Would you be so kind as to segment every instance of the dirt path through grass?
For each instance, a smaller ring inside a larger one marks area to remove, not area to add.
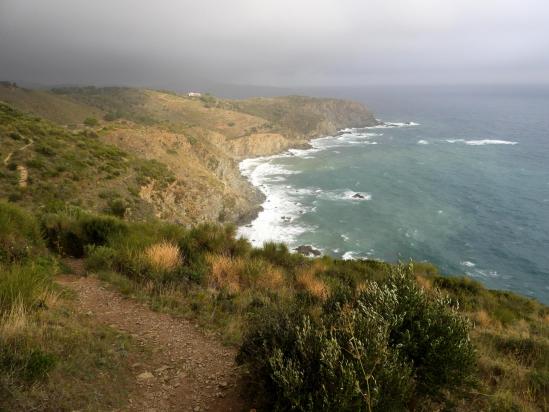
[[[14,152],[13,151],[11,152],[4,158],[3,162],[4,166],[7,166]]]
[[[20,177],[19,178],[19,186],[21,187],[25,187],[27,186],[28,174],[28,170],[25,166],[19,165],[17,165],[17,169],[19,173]],[[29,139],[29,143],[18,149],[9,153],[3,160],[3,165],[7,166],[12,157],[16,150],[17,151],[22,151],[26,149],[34,143],[33,139]]]
[[[28,176],[28,170],[25,166],[19,165],[17,165],[17,169],[19,173],[19,180],[18,182],[19,186],[23,188],[27,186]]]
[[[235,351],[222,345],[212,337],[207,336],[188,320],[174,318],[170,315],[154,312],[145,305],[126,298],[115,292],[108,290],[102,282],[95,278],[76,275],[66,275],[58,278],[58,283],[76,292],[78,297],[77,304],[82,311],[100,322],[130,334],[143,345],[152,350],[152,355],[142,363],[133,364],[132,368],[135,375],[135,386],[130,395],[129,403],[125,410],[134,411],[234,411],[250,410],[244,408],[244,403],[239,395],[238,372],[234,361]],[[76,273],[83,273],[82,264],[79,260],[70,265]]]

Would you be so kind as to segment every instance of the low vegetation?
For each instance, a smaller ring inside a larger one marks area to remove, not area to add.
[[[547,405],[547,382],[549,351],[548,308],[536,302],[507,292],[490,291],[470,279],[441,277],[430,264],[394,265],[371,261],[339,261],[327,257],[312,259],[290,253],[284,245],[267,244],[262,248],[252,248],[247,241],[235,238],[234,227],[203,224],[190,229],[163,222],[131,223],[112,216],[92,214],[74,206],[40,215],[38,224],[23,210],[3,204],[0,225],[13,228],[0,238],[8,253],[3,255],[4,274],[0,286],[3,340],[27,329],[40,313],[54,311],[56,298],[50,277],[57,271],[53,255],[84,257],[89,271],[108,281],[126,295],[149,302],[154,309],[195,319],[206,328],[218,331],[227,343],[241,347],[238,358],[245,372],[251,403],[267,410],[437,410],[447,408],[459,410],[544,410]],[[50,382],[52,371],[59,370],[59,359],[47,350],[55,344],[32,337],[25,352],[4,344],[4,365],[9,364],[12,382]],[[13,359],[13,354],[26,353],[24,360]],[[40,248],[42,255],[35,253],[33,248]]]
[[[152,207],[139,196],[140,186],[153,183],[157,190],[161,190],[176,179],[165,165],[153,160],[140,159],[111,145],[103,143],[91,129],[71,132],[52,123],[20,112],[0,102],[0,156],[6,164],[0,166],[0,197],[8,199],[33,210],[55,209],[66,204],[78,205],[91,210],[105,211],[122,217],[128,209],[135,218],[145,218],[152,215]],[[21,184],[21,168],[25,169],[28,177],[25,184]]]
[[[73,410],[81,408],[92,410],[117,408],[123,405],[130,381],[128,353],[140,353],[133,342],[126,336],[103,326],[94,324],[83,314],[77,312],[69,297],[53,283],[53,277],[61,271],[58,259],[48,251],[37,221],[33,216],[15,206],[0,202],[0,410]],[[112,379],[117,381],[116,388],[111,385]]]

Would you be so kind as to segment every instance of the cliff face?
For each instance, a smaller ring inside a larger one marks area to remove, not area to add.
[[[297,96],[240,100],[223,100],[207,95],[200,98],[190,98],[172,93],[130,88],[107,88],[97,89],[93,87],[60,89],[50,92],[14,89],[0,86],[0,100],[7,100],[15,107],[79,129],[84,117],[95,117],[100,123],[92,129],[100,139],[140,158],[161,162],[176,177],[172,183],[149,180],[138,189],[141,200],[150,205],[156,217],[188,224],[204,221],[239,221],[250,218],[258,210],[262,197],[240,174],[238,164],[243,158],[272,155],[294,147],[305,146],[311,138],[332,134],[344,127],[372,126],[378,123],[373,115],[360,103],[334,99],[322,99]]]

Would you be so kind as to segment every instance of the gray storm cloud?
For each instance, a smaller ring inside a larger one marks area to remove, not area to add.
[[[287,86],[342,85],[382,83],[549,82],[549,2],[539,0],[291,0],[263,1],[253,0],[213,1],[162,0],[150,1],[124,0],[0,0],[0,79],[22,80],[48,84],[82,83],[143,85],[177,88],[195,79],[229,83]]]

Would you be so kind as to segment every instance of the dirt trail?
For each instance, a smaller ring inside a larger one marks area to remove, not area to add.
[[[4,159],[3,162],[4,165],[7,166],[14,152],[10,152]]]
[[[21,187],[25,187],[27,186],[28,176],[28,170],[25,166],[19,165],[17,165],[17,169],[19,173],[20,177],[19,178],[19,186]],[[9,153],[3,160],[3,165],[7,166],[13,155],[15,151],[22,151],[26,149],[34,143],[33,139],[29,139],[29,143],[16,150]]]
[[[17,165],[17,169],[19,173],[19,180],[18,182],[20,187],[22,187],[22,188],[27,186],[28,175],[28,171],[26,167],[21,165]]]
[[[144,345],[152,349],[151,361],[132,365],[136,384],[130,395],[129,405],[124,410],[133,411],[243,411],[245,404],[239,395],[238,372],[234,361],[235,351],[223,346],[213,338],[207,336],[189,321],[174,318],[169,315],[151,311],[146,305],[135,302],[105,288],[103,283],[93,277],[86,277],[75,275],[67,275],[59,278],[58,283],[75,291],[78,296],[77,302],[81,310],[100,322],[130,334]],[[68,263],[76,273],[83,273],[81,261],[73,261]]]

